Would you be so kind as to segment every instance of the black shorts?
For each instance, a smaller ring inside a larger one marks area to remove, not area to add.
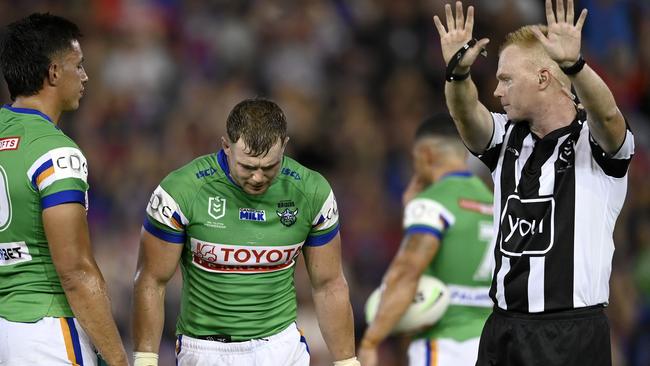
[[[552,313],[534,314],[525,314],[509,312],[496,308],[487,320],[481,335],[478,356],[476,366],[612,366],[609,322],[602,307],[586,308]]]

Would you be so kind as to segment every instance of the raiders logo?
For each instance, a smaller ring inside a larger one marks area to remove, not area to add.
[[[297,220],[298,209],[297,208],[293,211],[292,211],[288,208],[281,212],[280,211],[276,211],[277,215],[280,217],[280,221],[284,226],[288,227],[294,224]]]

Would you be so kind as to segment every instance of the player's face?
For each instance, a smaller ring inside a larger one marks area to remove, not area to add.
[[[88,77],[83,66],[83,55],[78,41],[74,40],[72,43],[72,49],[60,57],[57,61],[61,68],[61,79],[59,87],[61,88],[61,105],[63,111],[76,110],[79,106],[79,101],[83,95],[84,91],[84,84],[88,81]]]
[[[228,162],[233,180],[247,193],[253,195],[260,195],[266,192],[279,172],[281,168],[285,145],[288,139],[283,142],[279,141],[272,147],[266,155],[256,156],[252,156],[241,138],[235,143],[230,143],[225,139],[223,139],[224,150],[228,158]]]
[[[515,121],[526,120],[530,118],[530,114],[534,107],[536,97],[539,90],[538,88],[537,73],[532,63],[528,61],[528,57],[527,50],[515,45],[509,45],[501,53],[498,66],[497,75],[498,84],[494,94],[500,101],[509,119]]]

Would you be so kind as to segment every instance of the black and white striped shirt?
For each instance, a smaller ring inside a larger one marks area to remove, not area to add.
[[[489,146],[479,157],[491,170],[495,186],[494,210],[496,239],[494,256],[496,265],[489,295],[500,309],[531,313],[571,309],[607,303],[609,294],[609,280],[614,249],[613,232],[616,219],[623,205],[627,187],[627,170],[634,151],[634,137],[627,129],[625,140],[619,151],[610,156],[604,153],[590,135],[585,113],[581,111],[571,125],[556,130],[541,139],[532,133],[527,122],[516,123],[508,120],[506,115],[493,113],[494,131]]]

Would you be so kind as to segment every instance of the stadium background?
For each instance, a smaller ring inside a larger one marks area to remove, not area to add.
[[[217,151],[228,111],[242,98],[260,95],[276,100],[287,114],[291,139],[288,154],[328,177],[336,193],[341,211],[344,262],[355,312],[357,339],[365,327],[362,308],[367,295],[377,286],[401,238],[401,192],[410,177],[409,150],[414,129],[425,115],[444,108],[443,85],[444,66],[439,48],[439,40],[430,17],[443,13],[441,0],[187,0],[49,0],[1,0],[0,19],[2,25],[35,11],[47,11],[74,19],[85,33],[82,43],[89,80],[79,111],[64,115],[60,126],[79,143],[90,164],[90,221],[96,257],[111,290],[114,313],[130,351],[130,321],[131,295],[140,227],[148,197],[163,176],[197,156]],[[647,181],[650,163],[650,0],[580,0],[578,5],[590,9],[583,37],[585,59],[605,78],[636,135],[637,150],[630,171],[628,197],[615,232],[616,248],[612,277],[610,314],[615,365],[650,365],[650,185]],[[488,60],[481,58],[472,70],[483,100],[494,110],[501,110],[494,96],[497,47],[506,33],[524,24],[544,22],[543,0],[477,0],[475,35],[491,37]],[[301,260],[296,281],[299,292],[301,325],[310,343],[314,365],[329,365],[330,360],[316,323],[307,280]],[[161,365],[173,365],[173,322],[178,311],[180,279],[178,274],[168,288],[166,331],[161,349]],[[401,342],[395,339],[381,346],[382,366],[401,365],[404,361],[397,356]],[[9,102],[4,79],[0,83],[0,101]]]

